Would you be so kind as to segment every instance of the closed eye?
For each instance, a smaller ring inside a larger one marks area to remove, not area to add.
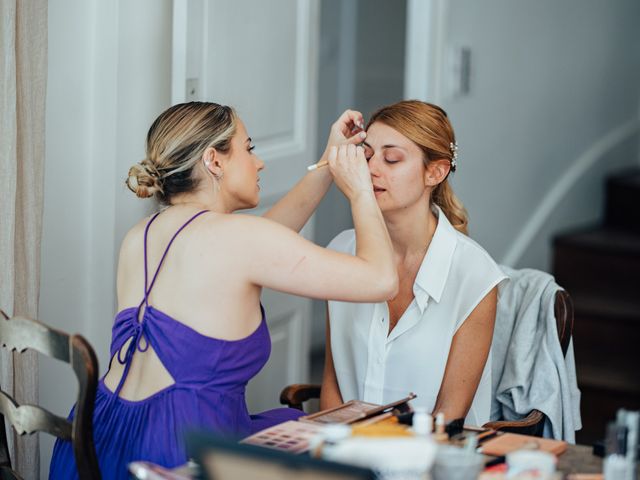
[[[388,164],[395,164],[399,162],[399,160],[395,160],[385,159],[385,162]]]
[[[255,145],[251,145],[248,149],[248,150],[251,154],[255,148]]]

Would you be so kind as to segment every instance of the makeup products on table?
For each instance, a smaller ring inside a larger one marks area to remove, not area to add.
[[[433,419],[431,415],[427,413],[426,409],[424,407],[420,407],[415,409],[412,420],[412,427],[415,434],[420,436],[429,437],[432,435],[433,429]]]
[[[263,430],[242,440],[240,443],[255,445],[268,448],[285,451],[292,453],[302,453],[309,450],[311,447],[312,440],[322,432],[322,426],[318,425],[291,420],[283,423]]]
[[[445,443],[450,439],[445,430],[446,425],[444,413],[439,412],[436,414],[435,425],[435,431],[433,435],[433,439],[438,443]]]
[[[333,408],[322,411],[300,418],[299,421],[304,422],[322,424],[338,423],[349,424],[396,410],[401,411],[405,411],[409,409],[408,402],[416,397],[415,393],[411,393],[406,397],[384,405],[379,405],[357,400],[352,400]]]
[[[383,431],[387,433],[394,432],[397,437],[397,430],[406,430],[398,424],[397,419],[393,416],[397,412],[410,411],[409,401],[417,396],[411,393],[406,397],[384,405],[380,405],[354,400],[345,403],[336,407],[318,412],[314,414],[299,418],[297,421],[289,421],[260,431],[244,439],[239,442],[295,453],[302,453],[314,448],[314,442],[325,434],[324,427],[329,426],[333,427],[340,425],[351,431],[350,425],[358,425],[360,435],[366,436],[374,433],[379,434]]]

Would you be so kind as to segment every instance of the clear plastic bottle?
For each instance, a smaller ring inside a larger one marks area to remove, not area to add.
[[[604,480],[627,480],[629,475],[626,454],[627,427],[611,421],[607,426],[607,430],[605,442],[605,451],[606,455],[603,464]]]

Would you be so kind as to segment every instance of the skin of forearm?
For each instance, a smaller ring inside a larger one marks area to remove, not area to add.
[[[331,388],[327,388],[323,386],[321,393],[320,402],[320,409],[324,410],[335,407],[342,404],[343,401],[339,393],[336,389]],[[330,390],[328,391],[325,394],[325,390]]]
[[[392,276],[397,274],[393,261],[392,245],[381,213],[379,209],[373,192],[360,192],[351,199],[351,207],[353,214],[353,220],[357,239],[356,246],[356,256],[366,261],[377,265],[386,267],[384,273]]]
[[[466,406],[464,405],[459,405],[454,402],[448,402],[445,400],[441,401],[443,402],[437,401],[432,413],[434,416],[441,411],[444,415],[447,422],[448,421],[460,418],[464,418],[467,414],[470,407],[470,404]]]

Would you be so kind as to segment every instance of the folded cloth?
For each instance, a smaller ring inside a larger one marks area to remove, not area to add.
[[[514,270],[508,267],[500,266],[512,280],[500,286],[495,327],[492,346],[492,384],[493,392],[491,420],[517,420],[523,418],[533,409],[540,410],[546,416],[543,436],[575,443],[575,431],[581,429],[580,404],[580,392],[577,385],[572,339],[564,357],[559,341],[554,310],[556,292],[561,289],[549,274],[533,269]]]

